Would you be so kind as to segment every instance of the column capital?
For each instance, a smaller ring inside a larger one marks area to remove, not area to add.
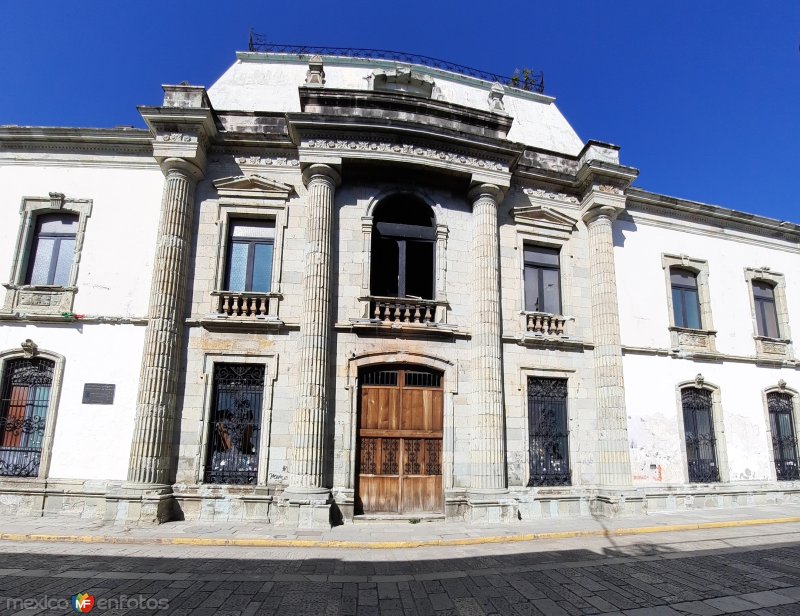
[[[307,187],[314,178],[322,176],[332,182],[334,186],[338,186],[341,182],[341,176],[338,170],[331,165],[320,163],[313,163],[305,167],[302,173],[304,185]]]
[[[176,172],[181,173],[196,181],[201,180],[204,175],[203,170],[193,162],[184,158],[172,157],[161,159],[160,166],[162,171],[167,178],[171,172]]]
[[[616,219],[619,214],[626,209],[622,206],[610,204],[593,204],[582,212],[581,217],[584,222],[587,226],[598,220],[605,219],[612,221]]]
[[[495,203],[499,205],[502,201],[505,195],[505,190],[496,184],[486,183],[479,183],[472,186],[468,192],[468,197],[471,203],[474,203],[482,198],[490,198],[495,201]]]

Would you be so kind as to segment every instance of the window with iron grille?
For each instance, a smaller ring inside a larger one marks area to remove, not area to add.
[[[524,270],[525,310],[529,311],[561,314],[559,249],[527,245],[524,249]]]
[[[529,486],[541,486],[570,485],[571,477],[569,462],[567,416],[567,381],[563,379],[528,377],[529,456],[530,460],[530,475]]]
[[[256,485],[259,460],[259,445],[264,384],[265,380],[265,366],[254,364],[216,364],[214,368],[212,406],[209,424],[208,446],[204,479],[205,483]]]
[[[774,286],[767,282],[760,280],[753,280],[752,285],[758,335],[773,338],[779,338],[780,336],[776,306]]]
[[[73,263],[75,251],[76,236],[78,229],[78,216],[74,214],[60,214],[43,214],[36,217],[35,235],[33,239],[28,264],[28,271],[25,280],[26,284],[46,286],[68,286],[70,273]]]
[[[701,313],[698,288],[697,274],[687,269],[674,267],[670,269],[671,292],[675,327],[698,329],[702,327]]]
[[[716,452],[716,442],[713,419],[713,413],[712,392],[706,389],[692,387],[688,387],[681,390],[682,407],[689,478],[689,482],[719,482],[720,478]]]
[[[271,292],[271,287],[275,225],[273,220],[238,219],[231,221],[226,276],[226,291],[266,293]]]
[[[25,477],[38,477],[53,377],[54,362],[44,359],[32,358],[10,360],[6,363],[2,387],[2,397],[0,401],[0,476]]]
[[[777,480],[800,480],[800,473],[798,468],[797,445],[798,441],[796,435],[793,414],[793,397],[790,393],[770,392],[767,396],[767,403],[772,439],[772,443]]]

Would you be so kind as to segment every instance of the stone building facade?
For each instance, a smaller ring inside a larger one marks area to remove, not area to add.
[[[618,146],[579,139],[548,95],[432,67],[384,60],[246,52],[212,87],[166,86],[161,106],[139,108],[147,130],[0,127],[0,260],[10,271],[0,320],[0,511],[22,515],[65,514],[95,519],[153,521],[176,519],[251,520],[306,526],[346,523],[372,516],[439,517],[488,522],[575,515],[598,515],[795,500],[800,489],[795,432],[800,386],[790,332],[800,309],[800,226],[655,194],[632,187],[638,170],[620,163]]]

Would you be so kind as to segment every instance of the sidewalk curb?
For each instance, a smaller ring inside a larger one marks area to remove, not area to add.
[[[800,523],[800,517],[758,519],[626,528],[607,530],[596,530],[549,532],[503,536],[495,536],[453,539],[439,539],[412,541],[373,541],[270,539],[247,538],[235,539],[196,537],[120,537],[97,535],[75,535],[0,533],[0,541],[24,542],[77,543],[94,543],[128,545],[181,545],[201,547],[269,547],[375,549],[387,549],[456,546],[526,542],[526,541],[633,535],[753,526],[792,523]]]

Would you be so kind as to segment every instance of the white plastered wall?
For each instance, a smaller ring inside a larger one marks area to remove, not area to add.
[[[30,337],[39,347],[65,356],[63,380],[55,430],[52,456],[48,477],[54,479],[125,480],[127,471],[145,326],[128,322],[146,317],[163,181],[163,176],[155,164],[140,164],[130,167],[109,157],[107,167],[98,156],[89,164],[35,160],[24,163],[18,160],[0,160],[0,274],[3,282],[8,282],[21,218],[18,210],[23,196],[47,197],[49,192],[62,192],[68,198],[93,200],[92,213],[87,222],[85,240],[79,266],[74,312],[85,317],[86,321],[28,324],[0,321],[0,349],[18,348],[21,342]],[[84,383],[112,383],[116,385],[114,405],[82,405]],[[97,317],[123,319],[122,323],[106,324],[90,322]]]

